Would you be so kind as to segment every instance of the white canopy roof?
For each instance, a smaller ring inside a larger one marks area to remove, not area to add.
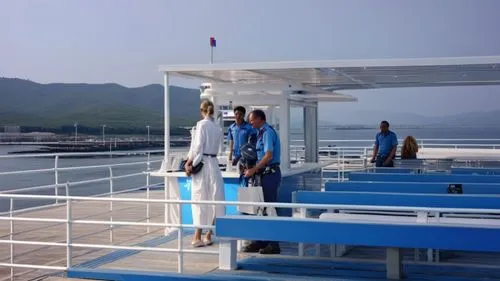
[[[324,98],[326,94],[339,95],[331,91],[344,90],[382,88],[415,87],[455,86],[476,85],[500,85],[500,56],[484,56],[482,57],[456,57],[409,59],[346,60],[298,61],[250,63],[235,63],[188,65],[170,65],[160,66],[160,71],[184,77],[201,79],[205,82],[220,84],[246,85],[288,83],[290,87],[295,86],[303,88],[307,94],[319,95]]]

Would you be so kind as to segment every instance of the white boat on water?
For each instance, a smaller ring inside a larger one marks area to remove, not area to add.
[[[249,106],[267,106],[276,112],[282,144],[281,157],[283,176],[279,203],[268,204],[279,208],[279,218],[241,218],[241,227],[235,224],[234,231],[243,229],[248,236],[228,236],[209,247],[194,249],[187,245],[194,226],[190,217],[190,179],[176,169],[177,162],[185,154],[170,148],[170,132],[166,128],[164,157],[126,163],[110,163],[71,167],[62,166],[57,154],[47,156],[55,166],[0,172],[5,177],[47,173],[53,175],[52,182],[1,192],[0,201],[9,209],[0,216],[1,229],[0,250],[3,259],[0,263],[0,278],[17,280],[53,278],[66,274],[71,277],[107,280],[135,280],[148,278],[162,280],[189,278],[199,280],[306,280],[364,279],[400,278],[402,274],[401,261],[404,257],[409,276],[416,279],[482,277],[496,280],[500,267],[497,242],[491,240],[500,229],[499,209],[466,208],[458,205],[443,207],[439,205],[428,207],[402,205],[352,204],[316,204],[292,202],[292,192],[305,190],[322,192],[325,170],[334,174],[329,180],[341,182],[352,175],[351,171],[372,169],[367,160],[371,155],[371,144],[345,148],[340,142],[334,146],[322,146],[317,133],[317,103],[322,102],[355,102],[356,98],[343,94],[341,90],[374,88],[500,85],[500,57],[463,57],[457,58],[283,62],[170,66],[159,67],[165,78],[165,127],[169,129],[169,78],[174,75],[201,80],[211,86],[202,88],[201,97],[212,99],[216,105],[237,104]],[[500,158],[496,148],[500,140],[492,140],[480,148],[465,148],[469,145],[479,146],[475,141],[451,140],[440,145],[431,145],[434,140],[422,140],[419,157],[424,161],[447,161],[449,169],[457,166],[480,167],[497,162]],[[270,258],[235,252],[235,239],[257,238],[268,230],[278,234],[273,237],[283,242],[281,256]],[[226,168],[223,172],[227,202],[202,202],[227,205],[228,215],[235,214],[239,174]],[[304,112],[304,136],[302,144],[296,145],[290,138],[289,107],[302,107]],[[91,169],[105,169],[105,177],[75,181],[62,177],[64,172],[87,171]],[[99,182],[105,183],[109,190],[102,194],[83,195],[78,186],[88,188]],[[321,222],[318,217],[306,218],[308,211],[317,209],[339,211]],[[260,223],[273,220],[281,229],[269,224],[267,229],[249,229],[244,220]],[[117,188],[134,177],[144,179],[144,185],[126,189]],[[45,202],[33,208],[21,210],[15,207],[24,200]],[[320,231],[331,227],[345,227],[349,233]],[[483,194],[474,200],[494,200],[499,195]],[[116,173],[123,166],[138,166],[133,172]],[[318,243],[332,238],[346,243]],[[465,195],[447,195],[442,198],[470,198]],[[6,159],[26,158],[30,155],[0,157]],[[455,229],[460,235],[441,236]],[[223,165],[226,158],[221,149],[220,161]],[[392,238],[385,242],[380,238],[386,235]],[[500,180],[486,184],[496,187]],[[216,234],[220,234],[227,229],[216,229]],[[259,207],[263,203],[245,203]],[[489,245],[494,253],[485,253]],[[354,231],[354,225],[365,231]],[[487,179],[496,180],[495,176],[488,175]],[[473,233],[479,236],[468,236],[463,233]],[[442,247],[449,252],[436,251]],[[318,152],[329,152],[325,157]],[[400,248],[418,249],[401,251]],[[311,227],[294,227],[306,224]]]

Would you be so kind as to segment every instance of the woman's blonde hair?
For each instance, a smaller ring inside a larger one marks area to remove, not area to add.
[[[212,116],[214,113],[214,105],[210,100],[206,99],[202,101],[200,105],[200,111],[206,115]]]
[[[408,136],[404,139],[401,151],[401,158],[405,159],[406,158],[410,158],[417,154],[419,148],[416,139],[412,136]]]

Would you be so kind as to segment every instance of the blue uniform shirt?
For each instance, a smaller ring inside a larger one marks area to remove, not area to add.
[[[228,133],[227,135],[228,141],[233,141],[233,157],[240,157],[240,147],[245,144],[249,142],[255,144],[257,136],[257,130],[253,128],[250,124],[244,121],[241,125],[237,125],[235,121],[228,129]]]
[[[272,152],[272,158],[267,165],[278,164],[280,163],[280,141],[278,136],[276,132],[268,123],[264,123],[264,125],[260,129],[258,134],[256,147],[257,151],[257,157],[259,162],[264,156],[267,151]]]
[[[391,131],[389,131],[385,134],[379,133],[376,136],[376,146],[377,144],[379,149],[378,152],[378,156],[388,156],[394,145],[398,145],[398,142],[397,137],[395,133]]]

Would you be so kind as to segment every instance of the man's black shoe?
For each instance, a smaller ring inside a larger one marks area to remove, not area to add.
[[[243,248],[243,252],[251,253],[255,253],[259,252],[260,248],[260,246],[258,244],[254,243],[248,245]]]
[[[280,254],[280,248],[278,244],[269,244],[264,248],[260,249],[259,252],[261,254]]]

